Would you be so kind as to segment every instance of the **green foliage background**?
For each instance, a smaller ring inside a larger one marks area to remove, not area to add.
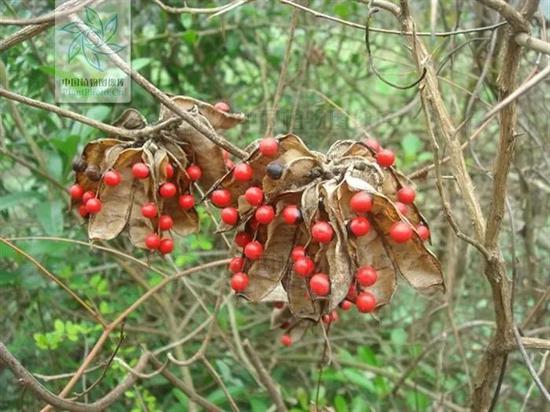
[[[453,235],[443,214],[432,174],[417,180],[420,207],[432,225],[433,248],[443,261],[449,293],[445,297],[421,298],[402,281],[391,305],[381,310],[376,318],[345,312],[330,331],[332,361],[320,377],[319,404],[338,411],[437,410],[442,399],[467,408],[473,374],[494,325],[491,298],[478,255]],[[72,183],[71,160],[87,142],[104,134],[85,125],[0,99],[0,232],[111,319],[162,278],[123,258],[89,246],[81,219],[67,210],[68,198],[63,188]],[[240,148],[262,136],[280,74],[293,9],[276,2],[255,2],[219,17],[167,14],[151,1],[133,1],[132,66],[166,93],[187,95],[211,102],[227,100],[235,111],[245,111],[250,121],[227,135]],[[368,69],[363,32],[300,13],[290,58],[286,85],[277,118],[276,132],[292,130],[314,149],[323,150],[340,138],[361,138],[365,129],[398,153],[398,165],[406,174],[430,163],[432,154],[416,89],[398,90],[383,83]],[[29,260],[0,244],[0,339],[31,372],[42,375],[56,375],[75,371],[102,331],[62,289],[45,278]],[[273,403],[242,362],[241,341],[251,340],[293,411],[308,411],[314,400],[325,343],[319,329],[311,330],[302,341],[287,349],[278,344],[280,331],[269,329],[270,308],[230,299],[223,304],[207,356],[241,410],[267,411]],[[505,257],[516,277],[515,317],[521,323],[548,287],[548,167],[545,151],[548,147],[548,94],[539,89],[521,101],[521,133],[509,191],[511,214],[506,217]],[[189,334],[207,319],[220,286],[230,295],[225,270],[205,270],[170,286],[127,318],[124,339],[116,356],[133,365],[143,346],[153,350]],[[442,90],[458,125],[480,74],[489,45],[490,31],[459,36],[424,38],[440,70]],[[0,83],[11,90],[42,101],[53,102],[53,34],[51,30],[0,55]],[[190,408],[187,397],[159,376],[137,383],[110,411],[181,411]],[[391,82],[409,84],[418,76],[404,39],[399,35],[372,33],[371,38],[376,66]],[[178,240],[173,262],[179,270],[226,256],[226,247],[206,212],[201,208],[202,233]],[[535,388],[525,400],[531,381],[518,353],[510,355],[497,410],[510,411],[543,409],[543,400]],[[134,83],[130,105],[66,105],[69,109],[109,123],[128,107],[135,107],[154,123],[160,106],[149,94]],[[453,1],[441,0],[435,31],[484,26],[493,22],[471,1],[457,9]],[[472,146],[468,162],[482,198],[495,152],[498,125],[494,121]],[[174,373],[193,384],[198,393],[228,411],[228,398],[200,362],[188,368],[169,367]],[[37,410],[42,404],[18,386],[10,372],[0,369],[0,411]],[[368,10],[363,2],[314,0],[309,6],[331,15],[364,24]],[[472,112],[472,122],[477,125],[495,100],[496,67],[491,67]],[[19,0],[0,1],[0,15],[34,16],[54,7],[54,1],[34,1],[28,11]],[[127,372],[115,361],[87,398],[93,401],[116,385]],[[172,263],[146,256],[123,238],[110,242],[110,246],[173,273]],[[430,1],[413,2],[419,31],[430,31]],[[190,356],[200,348],[204,330],[172,352],[178,359]],[[549,338],[548,317],[540,314],[528,324],[535,336]],[[398,29],[398,23],[382,11],[375,16],[371,26]],[[105,362],[119,342],[116,332],[97,362]],[[525,77],[536,63],[536,53],[527,53],[521,76]],[[68,379],[41,381],[58,394]],[[80,392],[100,375],[99,367],[74,389]],[[457,200],[452,208],[463,223],[470,220]],[[13,26],[0,26],[0,38],[17,30]],[[542,352],[531,353],[535,365],[541,364]],[[412,370],[403,384],[395,385],[410,366]],[[200,8],[221,3],[201,0]],[[455,198],[451,180],[448,187]]]

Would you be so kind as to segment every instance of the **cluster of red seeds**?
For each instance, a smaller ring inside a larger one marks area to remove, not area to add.
[[[382,148],[378,141],[374,139],[367,139],[363,142],[376,153],[375,157],[379,165],[383,167],[389,167],[393,165],[395,161],[395,155],[392,150]],[[406,217],[409,213],[409,206],[414,202],[416,195],[415,191],[412,187],[403,186],[397,193],[397,198],[395,204],[400,213]],[[404,222],[395,222],[390,231],[390,235],[395,242],[404,243],[411,239],[413,232],[410,226]],[[430,237],[429,229],[423,225],[418,225],[416,229],[419,236],[422,240],[426,240]]]
[[[365,265],[358,268],[346,297],[338,306],[344,311],[348,311],[355,305],[360,313],[370,313],[375,310],[377,302],[374,294],[367,289],[375,284],[378,278],[378,273],[374,267]],[[294,272],[305,278],[309,278],[309,287],[312,294],[319,296],[327,296],[330,292],[330,283],[329,276],[324,273],[316,273],[314,260],[308,255],[305,246],[294,246],[291,254]],[[371,225],[365,214],[371,211],[373,204],[373,198],[366,192],[358,192],[351,197],[349,207],[355,215],[347,222],[347,228],[351,235],[358,237],[368,235]],[[375,139],[367,139],[364,143],[376,153],[375,158],[380,166],[386,168],[392,166],[395,161],[395,154],[390,149],[383,149]],[[321,243],[327,243],[331,241],[334,234],[334,230],[331,224],[325,221],[318,221],[311,226],[311,236],[314,241]],[[405,243],[413,237],[413,231],[409,223],[399,221],[392,225],[389,232],[391,239],[397,243]],[[408,206],[414,202],[416,195],[414,188],[404,186],[397,193],[397,198],[395,203],[401,214],[406,216],[408,212]],[[292,216],[301,216],[300,210],[295,206],[287,206],[283,211],[284,220],[289,224],[296,223]],[[339,319],[336,310],[322,316],[323,322],[329,324]],[[427,240],[430,235],[428,228],[420,224],[416,229],[422,240]],[[281,336],[281,344],[289,347],[292,343],[292,338],[288,333]],[[238,272],[238,280],[245,278],[246,282],[237,285],[246,287],[248,280],[245,274]],[[232,262],[235,268],[237,261],[242,266],[245,262],[237,256]],[[233,288],[238,292],[245,289]],[[282,325],[283,329],[288,325]]]
[[[152,251],[157,250],[163,255],[171,253],[174,248],[174,242],[172,238],[168,236],[162,236],[163,232],[169,232],[175,223],[171,215],[165,214],[159,214],[159,206],[152,201],[142,206],[141,211],[142,216],[149,219],[156,219],[157,225],[157,230],[146,236],[144,240],[147,248]],[[81,185],[75,184],[69,188],[70,197],[75,201],[80,201],[79,212],[82,217],[86,217],[91,214],[96,214],[100,212],[102,208],[101,201],[94,192],[90,191],[85,192]],[[131,171],[134,178],[142,180],[150,177],[149,165],[139,162],[132,165]],[[169,182],[165,182],[158,188],[158,193],[161,198],[174,198],[178,193],[177,186],[173,183]],[[104,173],[102,178],[105,185],[110,186],[118,186],[122,180],[121,174],[115,170],[109,170]],[[184,193],[179,195],[178,200],[179,206],[184,210],[191,210],[195,205],[195,199],[193,195],[189,193]],[[190,181],[196,181],[200,179],[202,175],[202,171],[199,166],[192,164],[186,168],[186,173]],[[167,179],[174,177],[174,165],[167,163],[165,171]]]
[[[259,241],[253,239],[249,233],[243,231],[236,234],[235,242],[238,247],[242,248],[243,256],[233,258],[230,263],[229,268],[233,274],[231,280],[231,286],[236,293],[243,292],[249,284],[249,276],[243,271],[246,258],[252,261],[258,259],[263,255],[264,247]],[[276,214],[273,206],[264,203],[264,193],[261,187],[252,185],[244,192],[244,198],[249,205],[255,208],[254,216],[250,223],[252,229],[256,229],[260,225],[269,225],[275,218]],[[214,190],[211,194],[210,200],[216,207],[221,208],[220,216],[225,225],[236,226],[239,222],[240,217],[237,208],[231,206],[232,202],[231,191],[222,188]],[[226,166],[232,166],[232,173],[235,180],[244,183],[253,181],[253,169],[248,163],[228,164],[226,159]],[[270,157],[277,155],[279,143],[276,139],[267,138],[260,141],[259,150],[263,156]],[[283,217],[288,224],[295,224],[299,222],[301,215],[298,206],[287,206],[283,211]]]

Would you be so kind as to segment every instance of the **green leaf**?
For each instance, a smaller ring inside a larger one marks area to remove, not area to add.
[[[44,234],[51,236],[61,235],[63,231],[63,215],[65,207],[61,199],[57,198],[48,202],[41,202],[35,209],[37,219],[44,230]]]
[[[58,319],[57,318],[54,322],[54,327],[55,331],[59,334],[64,334],[65,330],[65,326],[62,320]]]
[[[349,381],[357,386],[366,390],[372,393],[376,393],[376,389],[374,385],[370,379],[366,376],[364,372],[355,369],[349,368],[344,368],[342,371],[344,375]]]
[[[251,411],[254,412],[264,412],[268,410],[270,404],[263,398],[253,397],[248,399],[251,407]]]
[[[370,365],[377,366],[378,362],[376,357],[376,353],[368,346],[362,346],[357,349],[357,353],[362,362],[363,362]]]
[[[349,410],[347,404],[347,403],[344,397],[340,395],[336,395],[333,402],[335,408],[337,412],[348,412]]]
[[[40,349],[47,349],[48,347],[48,340],[47,340],[45,335],[41,333],[34,333],[33,336],[36,346]]]
[[[352,412],[367,412],[371,410],[371,409],[366,401],[363,397],[359,396],[353,399],[351,409]]]
[[[140,58],[132,60],[132,68],[136,71],[138,71],[147,66],[152,62],[152,59],[150,58]]]
[[[0,211],[5,210],[18,205],[24,205],[25,207],[29,207],[33,205],[36,200],[40,199],[40,197],[37,193],[33,192],[16,192],[0,197]]]
[[[336,15],[344,19],[345,19],[349,17],[351,12],[350,7],[350,5],[346,3],[339,3],[334,6],[334,11]]]
[[[46,154],[47,162],[47,168],[50,176],[59,181],[63,179],[63,162],[61,156],[56,152],[51,151]]]
[[[182,40],[184,40],[187,44],[191,46],[197,43],[199,36],[197,32],[192,30],[189,30],[182,34]]]

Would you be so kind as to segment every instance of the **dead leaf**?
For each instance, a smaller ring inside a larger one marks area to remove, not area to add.
[[[253,262],[248,272],[250,278],[250,282],[247,289],[243,294],[246,298],[254,302],[262,302],[271,291],[279,286],[283,277],[290,268],[290,254],[292,250],[296,236],[297,226],[286,224],[282,218],[280,212],[288,203],[284,199],[276,205],[277,214],[276,218],[267,226],[267,239],[264,244],[264,253],[259,259]]]
[[[116,186],[109,186],[102,184],[99,191],[99,198],[102,204],[102,208],[100,212],[91,216],[89,222],[88,234],[90,239],[95,240],[97,239],[108,240],[112,239],[119,235],[126,225],[131,207],[134,178],[132,174],[131,166],[137,161],[141,159],[142,150],[138,149],[126,149],[119,154],[117,162],[114,165],[114,169],[120,173],[122,178],[120,183]]]

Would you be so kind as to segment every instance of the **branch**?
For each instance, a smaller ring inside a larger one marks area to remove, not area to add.
[[[173,385],[180,389],[184,394],[188,396],[190,400],[203,407],[206,411],[213,412],[223,412],[222,410],[213,404],[209,401],[197,394],[194,390],[190,388],[182,381],[173,374],[167,369],[162,369],[160,373]],[[153,365],[157,368],[160,368],[164,365],[156,357],[152,356],[150,360]]]
[[[527,33],[523,32],[515,35],[514,39],[516,43],[524,47],[529,48],[538,52],[546,54],[550,54],[550,43],[533,37]]]
[[[78,412],[97,412],[105,410],[109,406],[120,398],[129,389],[134,385],[139,377],[131,373],[127,375],[125,379],[104,397],[90,404],[76,402],[64,399],[56,395],[51,392],[39,382],[32,375],[8,350],[4,344],[0,341],[0,363],[9,368],[18,379],[20,384],[26,388],[29,388],[37,397],[50,404],[60,409]],[[145,368],[150,357],[150,353],[143,353],[140,357],[137,364],[134,368],[135,371],[140,372]]]
[[[247,352],[252,363],[255,369],[258,374],[258,378],[266,388],[271,397],[275,404],[277,412],[283,412],[287,411],[287,409],[283,399],[282,398],[280,391],[276,386],[272,378],[266,370],[256,352],[247,339],[243,342],[243,346]]]
[[[66,285],[54,275],[50,272],[39,262],[33,257],[6,239],[1,237],[0,238],[0,243],[4,244],[28,260],[42,273],[49,279],[55,283],[59,286],[64,290],[74,299],[99,323],[105,327],[105,322],[101,315],[97,312],[87,303],[83,299],[79,297],[77,293],[73,291],[70,287]]]
[[[275,123],[277,111],[278,111],[279,105],[286,83],[286,76],[292,48],[298,15],[298,10],[294,10],[292,15],[287,43],[283,61],[281,67],[281,69],[275,94],[272,107],[268,114],[266,130],[264,136],[269,137],[272,135]]]
[[[181,108],[169,97],[139,73],[134,70],[119,56],[115,53],[103,42],[99,38],[96,33],[91,30],[86,30],[87,26],[83,23],[81,19],[73,15],[69,19],[76,24],[91,42],[101,51],[107,55],[114,63],[118,67],[146,90],[156,99],[184,120],[200,133],[217,145],[221,147],[238,158],[245,159],[248,153],[229,142],[224,137],[220,135],[209,125],[204,124],[194,116]]]
[[[302,5],[293,2],[289,0],[278,0],[282,3],[294,7],[311,14],[317,17],[332,21],[364,31],[366,26],[358,23],[352,22],[332,16],[322,13]],[[496,29],[508,23],[504,21],[496,24],[482,27],[444,32],[416,32],[416,36],[437,37],[446,37],[450,36],[477,32]],[[374,7],[378,7],[386,10],[397,16],[401,13],[401,8],[393,4],[394,7],[389,6],[389,2],[383,0],[379,1],[374,0],[372,3]],[[389,34],[402,35],[412,35],[414,31],[407,31],[393,30],[369,27],[369,31]]]
[[[494,10],[500,14],[509,24],[516,32],[529,32],[529,24],[522,14],[511,5],[502,0],[476,0],[480,3]]]
[[[0,53],[28,39],[33,37],[46,30],[55,24],[55,18],[49,18],[50,15],[55,17],[56,13],[63,15],[64,11],[71,8],[71,12],[74,12],[85,6],[95,0],[86,0],[81,3],[81,0],[70,0],[60,6],[52,11],[45,22],[28,26],[5,38],[0,41]]]
[[[75,1],[70,1],[63,4],[51,12],[39,17],[27,19],[16,19],[0,17],[0,25],[16,25],[20,26],[37,25],[45,23],[51,23],[58,19],[77,12],[86,6],[91,4],[91,3],[104,1],[102,0],[77,0]]]
[[[59,107],[55,105],[43,102],[12,92],[0,87],[0,95],[7,98],[27,105],[36,108],[52,112],[60,116],[72,119],[79,122],[103,131],[112,136],[117,136],[127,138],[132,140],[148,136],[182,121],[177,118],[172,118],[152,126],[148,126],[142,129],[131,130],[114,126],[95,120],[74,112]]]
[[[174,14],[181,14],[185,13],[194,14],[210,14],[217,15],[217,13],[229,11],[227,9],[236,7],[251,1],[252,0],[239,0],[233,1],[226,5],[216,7],[208,8],[179,7],[176,7],[167,5],[160,0],[154,0],[155,3],[163,10],[169,13]]]
[[[531,362],[523,344],[521,336],[517,328],[514,325],[513,329],[514,335],[516,339],[519,349],[523,359],[527,366],[529,372],[535,383],[545,398],[547,402],[550,402],[550,394],[541,381],[538,375]]]
[[[542,81],[545,80],[550,73],[550,64],[548,64],[545,69],[527,81],[513,92],[508,95],[495,106],[493,108],[489,113],[487,113],[484,120],[489,118],[512,103],[527,92],[532,88]]]

